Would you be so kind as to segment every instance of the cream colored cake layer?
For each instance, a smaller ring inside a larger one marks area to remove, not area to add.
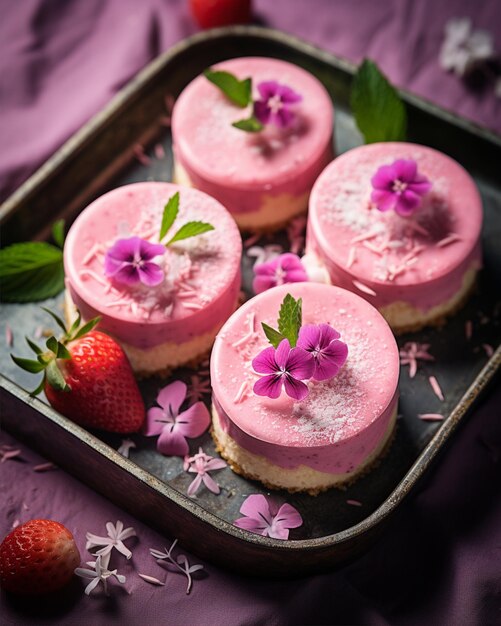
[[[309,196],[309,192],[299,196],[294,196],[290,194],[270,195],[265,193],[262,197],[262,204],[258,211],[238,213],[232,213],[232,216],[241,230],[260,231],[266,231],[275,230],[283,226],[292,218],[306,211]],[[177,184],[189,187],[193,187],[192,183],[189,176],[184,167],[176,161],[174,162],[173,181]]]
[[[140,376],[150,376],[156,374],[167,375],[177,367],[194,364],[208,354],[214,342],[215,337],[220,328],[220,324],[204,334],[196,337],[189,341],[180,344],[171,342],[166,342],[149,349],[140,349],[120,341],[120,343],[128,358],[135,373]],[[67,289],[65,295],[65,317],[68,325],[76,319],[76,308]]]
[[[287,469],[275,465],[263,457],[254,454],[239,446],[221,427],[217,410],[212,406],[213,426],[212,433],[219,453],[228,461],[234,471],[248,478],[259,480],[270,488],[285,489],[291,492],[305,491],[313,495],[332,487],[341,487],[352,482],[366,472],[384,450],[392,437],[395,427],[398,405],[397,404],[389,422],[386,433],[377,447],[357,469],[353,472],[341,474],[330,474],[318,471],[303,465],[293,469]]]

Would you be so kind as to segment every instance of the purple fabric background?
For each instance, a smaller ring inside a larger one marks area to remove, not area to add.
[[[57,602],[16,602],[0,593],[1,624],[111,624],[241,625],[332,624],[487,625],[501,622],[501,505],[500,492],[501,424],[501,392],[499,388],[465,424],[421,488],[402,508],[379,543],[364,557],[337,572],[288,582],[248,580],[206,565],[208,577],[195,582],[192,596],[186,597],[184,578],[169,573],[166,587],[152,587],[137,577],[137,571],[160,577],[162,573],[148,553],[148,547],[162,548],[164,539],[61,471],[34,473],[32,467],[42,460],[22,444],[22,461],[13,460],[0,464],[0,536],[8,533],[14,521],[40,517],[57,518],[72,530],[85,560],[85,531],[104,533],[105,522],[120,519],[137,529],[133,561],[120,569],[128,576],[125,591],[116,584],[110,598],[84,596],[80,579]],[[0,23],[0,138],[0,195],[9,194],[146,63],[181,38],[195,31],[184,2],[175,0],[25,0],[0,0],[2,19]],[[395,83],[501,133],[500,100],[496,100],[492,90],[479,93],[469,91],[456,77],[443,73],[436,62],[444,23],[452,16],[472,16],[475,26],[490,29],[500,50],[501,4],[487,0],[409,1],[332,0],[256,0],[256,15],[267,25],[290,32],[349,59],[374,58]],[[4,433],[0,433],[0,444],[19,445]]]

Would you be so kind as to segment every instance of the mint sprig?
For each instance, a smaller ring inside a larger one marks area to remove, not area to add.
[[[264,333],[274,348],[277,348],[281,341],[286,338],[289,341],[291,348],[296,346],[299,333],[302,323],[302,299],[295,300],[291,294],[287,294],[282,302],[279,314],[278,323],[278,331],[265,323],[261,323]]]
[[[52,226],[52,236],[57,246],[62,249],[64,245],[65,237],[65,232],[64,234],[65,226],[65,220],[61,219],[55,222]]]
[[[178,229],[178,231],[163,245],[168,246],[173,243],[205,233],[216,229],[209,223],[198,221],[189,221]],[[168,201],[164,208],[160,232],[159,241],[163,240],[172,226],[179,212],[180,196],[177,191]]]
[[[209,68],[204,73],[205,77],[223,92],[226,97],[239,107],[244,108],[251,102],[252,82],[250,78],[240,80],[231,73],[224,71],[213,70]]]
[[[60,248],[44,242],[28,242],[13,244],[0,250],[0,280],[1,286],[0,297],[3,302],[27,302],[44,300],[57,295],[64,287],[63,253]]]
[[[405,106],[398,93],[373,61],[365,59],[359,67],[353,81],[351,93],[351,108],[358,127],[364,137],[365,143],[369,143],[389,141],[404,141],[406,137],[407,119]]]

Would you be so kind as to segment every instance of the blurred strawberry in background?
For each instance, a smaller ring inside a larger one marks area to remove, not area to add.
[[[189,0],[189,3],[192,15],[200,28],[205,29],[236,24],[244,24],[249,22],[251,18],[251,0]]]

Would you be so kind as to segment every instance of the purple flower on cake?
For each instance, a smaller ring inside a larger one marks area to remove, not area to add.
[[[192,438],[200,436],[210,425],[210,417],[207,407],[201,402],[197,402],[183,412],[178,412],[186,397],[187,385],[181,381],[175,381],[160,390],[156,400],[159,407],[154,407],[148,410],[144,433],[147,437],[159,435],[157,443],[157,448],[160,453],[169,456],[185,456],[190,451],[186,438]]]
[[[158,264],[154,263],[152,259],[165,253],[166,248],[161,244],[153,244],[136,236],[125,239],[119,239],[106,253],[104,264],[105,275],[125,285],[131,286],[141,283],[148,286],[156,286],[164,280],[164,273]]]
[[[293,507],[286,503],[279,508],[275,502],[267,499],[264,495],[258,494],[254,494],[247,497],[240,508],[240,512],[245,516],[234,521],[234,525],[251,532],[272,538],[286,540],[289,536],[289,530],[301,526],[303,522],[302,518],[298,511]]]
[[[371,199],[380,211],[385,211],[393,209],[401,216],[410,216],[421,203],[421,197],[430,191],[432,185],[428,179],[417,171],[417,163],[413,160],[398,159],[390,165],[381,166],[371,180],[373,188]]]
[[[348,348],[346,344],[339,340],[340,334],[328,324],[322,324],[316,325],[308,324],[300,328],[297,344],[297,346],[309,352],[313,357],[315,365],[314,371],[312,377],[314,380],[321,381],[327,380],[335,376],[346,361],[348,353]]]
[[[275,81],[262,81],[257,86],[261,99],[254,102],[254,116],[264,125],[272,123],[281,128],[286,128],[293,123],[295,116],[294,112],[289,107],[301,101],[302,97],[286,85],[282,85]]]
[[[265,375],[254,383],[253,391],[257,395],[277,399],[280,395],[283,384],[286,394],[296,400],[303,400],[308,393],[308,387],[302,381],[310,378],[315,368],[315,363],[311,354],[301,348],[297,347],[291,349],[289,340],[283,339],[275,350],[274,346],[264,349],[252,362],[252,366],[257,373]]]
[[[186,456],[184,460],[184,470],[192,473],[196,473],[197,475],[188,488],[187,495],[191,496],[195,495],[202,483],[213,493],[220,494],[220,487],[209,474],[210,471],[218,470],[227,467],[226,462],[221,459],[214,458],[204,453],[202,448],[199,448],[199,452],[192,457]]]
[[[261,293],[273,287],[287,283],[301,282],[308,281],[308,275],[297,254],[287,253],[275,257],[267,262],[255,265],[254,270],[253,290],[257,294]]]

